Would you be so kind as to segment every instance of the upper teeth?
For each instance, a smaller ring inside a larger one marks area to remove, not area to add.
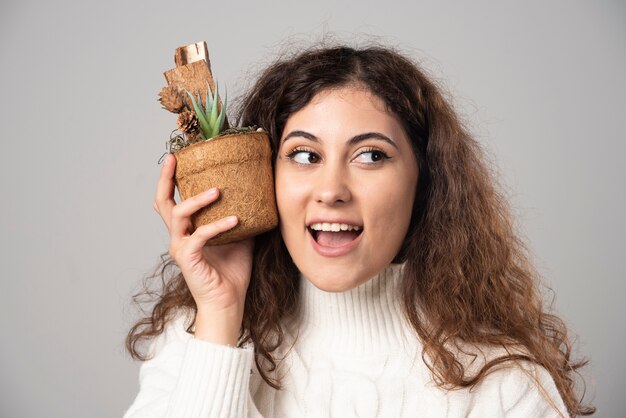
[[[361,227],[346,224],[342,223],[315,223],[310,225],[310,228],[317,231],[331,231],[335,232],[342,231],[347,231],[352,230],[359,231]]]

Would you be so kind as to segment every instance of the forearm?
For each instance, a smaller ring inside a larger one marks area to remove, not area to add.
[[[254,355],[252,348],[233,348],[195,338],[185,331],[189,321],[181,317],[169,323],[163,333],[156,338],[149,350],[155,356],[143,363],[140,372],[140,390],[135,400],[124,416],[129,418],[158,417],[200,417],[205,418],[221,416],[235,417],[250,416],[259,416],[249,394],[249,381]]]
[[[247,416],[246,403],[249,396],[249,387],[250,371],[253,359],[253,354],[252,350],[233,348],[200,340],[190,340],[181,366],[176,385],[170,398],[168,412],[165,416],[174,418],[183,417],[240,417]]]

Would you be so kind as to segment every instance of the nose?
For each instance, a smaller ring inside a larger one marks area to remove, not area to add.
[[[326,163],[318,172],[318,178],[314,195],[316,202],[328,205],[335,205],[341,203],[346,203],[350,201],[352,197],[349,185],[349,173],[339,164],[334,164]]]

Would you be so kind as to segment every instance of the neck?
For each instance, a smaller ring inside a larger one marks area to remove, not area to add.
[[[318,289],[304,275],[300,275],[300,334],[299,338],[306,339],[308,345],[317,349],[331,349],[335,352],[356,353],[378,353],[409,349],[411,355],[415,353],[417,340],[402,311],[399,287],[402,277],[403,265],[391,265],[365,283],[353,289],[343,292],[328,292]]]

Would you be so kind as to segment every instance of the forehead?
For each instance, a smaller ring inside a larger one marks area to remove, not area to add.
[[[345,86],[324,90],[318,93],[303,107],[289,116],[283,130],[283,136],[287,135],[291,129],[313,129],[320,132],[329,131],[342,132],[367,129],[385,130],[390,134],[399,135],[402,128],[400,119],[392,112],[388,110],[383,100],[364,87]]]
[[[305,107],[310,106],[315,106],[325,102],[342,102],[366,110],[375,110],[384,113],[391,113],[388,109],[383,99],[376,95],[367,87],[360,85],[347,85],[343,86],[325,89],[317,93]]]

